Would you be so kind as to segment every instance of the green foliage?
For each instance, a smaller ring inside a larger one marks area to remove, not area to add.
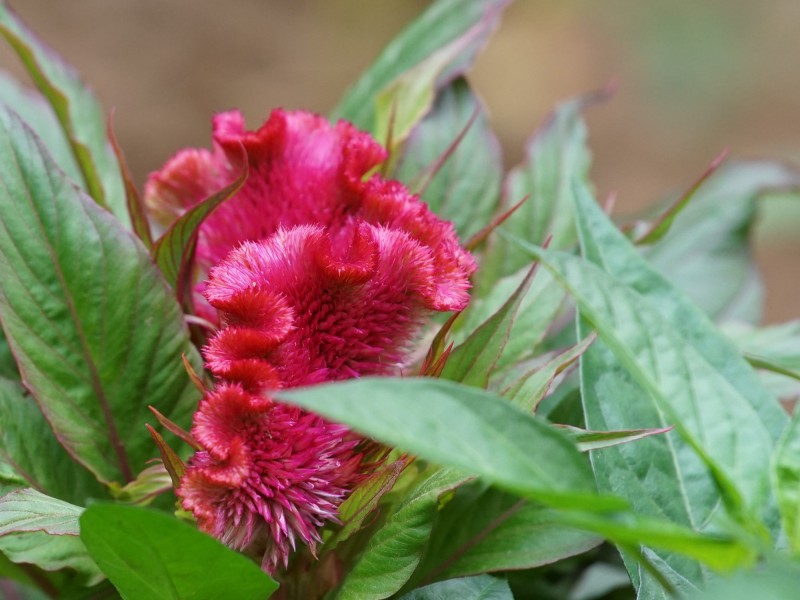
[[[422,121],[412,130],[392,175],[409,185],[412,190],[419,193],[433,211],[453,222],[462,240],[467,240],[488,223],[496,208],[500,192],[502,165],[499,142],[490,127],[485,107],[472,91],[467,81],[460,77],[438,93],[434,105]]]
[[[107,123],[103,109],[89,88],[84,84],[75,70],[30,31],[3,1],[0,5],[0,30],[17,54],[44,97],[48,100],[69,143],[75,160],[82,174],[82,180],[89,195],[100,205],[108,208],[124,225],[130,225],[123,182],[117,160],[106,136]]]
[[[657,243],[644,251],[650,263],[676,287],[684,291],[691,300],[715,320],[736,320],[754,323],[760,321],[762,310],[762,289],[749,240],[755,223],[759,198],[779,190],[796,190],[800,188],[800,174],[788,166],[766,161],[738,161],[723,165],[698,189],[692,200],[675,219],[668,233]]]
[[[104,497],[104,491],[90,472],[75,462],[59,442],[33,398],[27,394],[19,383],[0,379],[0,422],[4,425],[0,429],[0,457],[11,469],[19,479],[20,483],[60,499],[83,505],[90,497]]]
[[[79,538],[78,518],[84,509],[47,496],[32,489],[18,489],[0,498],[0,549],[12,562],[32,564],[45,570],[58,570],[69,567],[91,580],[96,580],[99,573]]]
[[[336,597],[342,600],[368,597],[385,598],[400,590],[417,567],[426,543],[429,539],[434,517],[441,497],[445,494],[471,478],[457,469],[444,469],[433,472],[410,490],[387,518],[385,523],[369,540],[340,588]]]
[[[465,600],[511,600],[513,597],[507,583],[501,579],[485,575],[480,576],[458,579],[429,585],[402,596],[401,600],[446,600],[458,598]]]
[[[94,504],[80,517],[81,537],[93,559],[114,584],[125,600],[215,600],[222,598],[233,600],[266,600],[278,585],[248,559],[235,553],[210,537],[167,515],[146,509],[107,504]]]
[[[602,542],[598,536],[564,526],[558,518],[554,519],[552,510],[490,487],[481,481],[459,488],[454,496],[437,514],[424,556],[411,581],[414,586],[433,581],[497,571],[528,569],[552,563],[585,552]]]
[[[334,421],[344,423],[384,443],[406,450],[430,461],[481,476],[505,489],[548,504],[601,510],[621,506],[618,502],[597,496],[587,462],[571,441],[544,421],[522,411],[499,397],[475,388],[437,379],[362,378],[362,379],[280,392],[279,399],[318,413]],[[546,456],[548,460],[534,461],[531,456]]]
[[[374,124],[376,109],[375,103],[381,92],[402,78],[404,74],[424,63],[431,55],[453,43],[463,41],[435,71],[433,84],[449,81],[466,69],[495,27],[504,8],[510,0],[439,0],[394,39],[348,92],[332,113],[331,117],[347,119],[363,129],[371,129]]]
[[[0,115],[0,168],[3,184],[0,188],[0,210],[5,214],[0,232],[0,318],[26,384],[65,448],[103,482],[130,481],[154,454],[150,440],[142,434],[149,403],[184,424],[198,394],[179,365],[182,353],[190,357],[199,367],[198,353],[190,343],[179,307],[141,243],[120,226],[119,222],[84,195],[63,176],[27,127],[5,110]]]

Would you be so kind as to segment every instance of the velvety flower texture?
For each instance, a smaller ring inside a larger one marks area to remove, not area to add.
[[[273,390],[361,376],[399,373],[421,322],[430,311],[462,310],[468,301],[469,277],[476,267],[471,256],[461,248],[451,224],[441,220],[399,183],[369,173],[386,158],[384,149],[368,135],[343,122],[333,125],[310,113],[275,111],[258,131],[246,131],[240,113],[228,112],[214,118],[214,150],[183,150],[147,181],[146,201],[165,224],[230,182],[243,167],[239,162],[245,154],[251,174],[242,189],[207,218],[199,231],[196,260],[198,278],[208,278],[195,292],[196,311],[221,326],[203,351],[207,366],[219,383],[201,402],[191,431],[203,449],[193,456],[178,491],[184,507],[194,513],[200,527],[235,548],[264,552],[263,567],[270,572],[285,565],[298,540],[315,550],[321,525],[336,520],[337,507],[363,474],[362,441],[344,427],[269,399]]]

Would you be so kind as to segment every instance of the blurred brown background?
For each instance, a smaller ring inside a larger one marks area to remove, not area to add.
[[[772,156],[800,163],[800,2],[793,0],[754,2],[747,0],[649,0],[642,2],[615,0],[517,0],[477,64],[471,80],[488,104],[509,166],[520,159],[523,142],[557,101],[604,85],[614,77],[620,88],[612,102],[592,109],[588,117],[595,160],[593,173],[599,197],[618,191],[618,211],[630,212],[692,182],[725,146],[734,157]],[[210,114],[227,108],[240,107],[254,128],[276,106],[327,112],[391,37],[429,4],[421,0],[98,0],[11,0],[12,5],[38,33],[81,70],[107,107],[116,107],[115,128],[139,183],[179,147],[209,144]],[[769,206],[766,225],[759,230],[758,254],[768,282],[767,311],[769,321],[800,317],[796,299],[800,291],[800,207],[788,202]],[[18,74],[16,59],[3,51],[0,64]]]

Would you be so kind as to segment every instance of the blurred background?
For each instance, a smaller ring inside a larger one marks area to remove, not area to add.
[[[594,160],[593,176],[599,198],[616,191],[618,213],[631,213],[691,184],[724,147],[732,157],[775,157],[800,165],[800,2],[793,0],[754,2],[747,0],[650,0],[643,2],[616,0],[518,0],[507,11],[503,23],[478,61],[470,80],[487,103],[509,167],[520,160],[524,141],[559,100],[618,81],[619,89],[611,102],[591,108],[588,116]],[[227,0],[10,0],[27,23],[81,71],[107,107],[115,107],[115,128],[138,183],[182,146],[208,146],[211,113],[238,106],[255,128],[275,106],[326,112],[394,35],[430,3],[422,0]],[[783,201],[770,203],[757,238],[758,257],[767,283],[766,309],[768,322],[799,317],[800,205]],[[16,59],[7,50],[0,54],[2,67],[20,74]]]

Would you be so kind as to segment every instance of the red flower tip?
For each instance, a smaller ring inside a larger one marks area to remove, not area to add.
[[[326,522],[335,521],[338,504],[360,478],[361,455],[355,450],[360,441],[348,433],[344,426],[332,424],[313,414],[249,394],[238,386],[223,384],[202,401],[194,420],[193,434],[208,450],[195,453],[177,491],[184,508],[193,512],[200,528],[236,549],[266,547],[262,567],[270,573],[288,564],[288,559],[298,540],[314,551],[320,539],[318,529]]]

